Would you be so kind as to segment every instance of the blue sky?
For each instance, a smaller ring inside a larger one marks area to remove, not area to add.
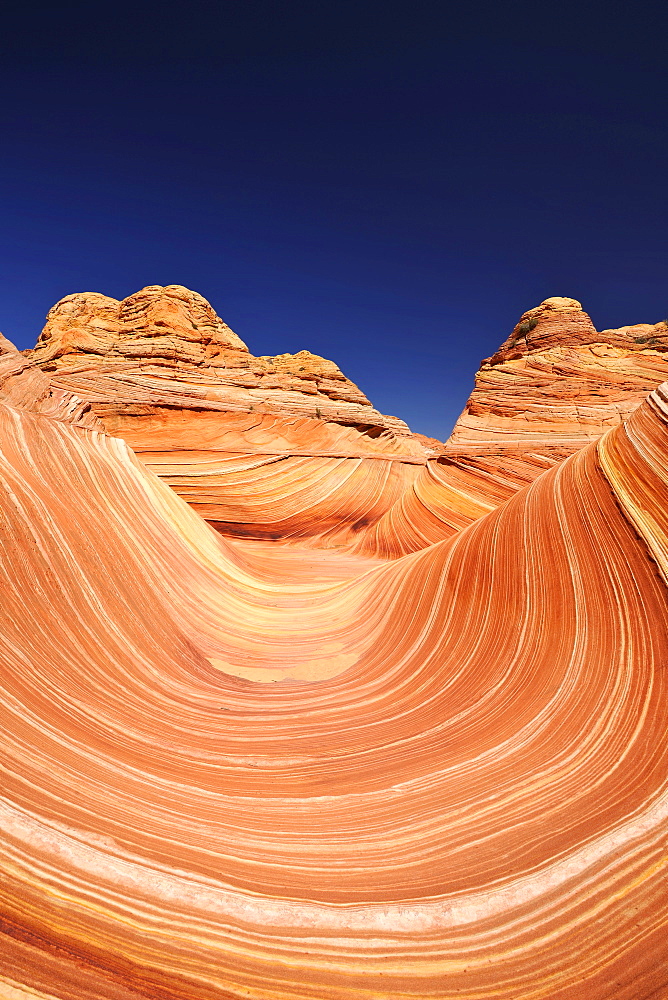
[[[667,102],[664,5],[593,4],[412,4],[203,3],[95,4],[32,5],[13,14],[1,43],[0,156],[0,330],[22,348],[33,345],[49,307],[64,294],[91,289],[121,298],[147,284],[181,283],[201,292],[257,355],[308,349],[335,360],[381,410],[404,417],[414,430],[444,439],[465,402],[479,361],[493,352],[525,310],[551,295],[579,297],[599,328],[668,317]]]

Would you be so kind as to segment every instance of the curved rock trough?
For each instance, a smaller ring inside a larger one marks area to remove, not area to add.
[[[526,315],[496,356],[483,364],[471,399],[447,445],[413,435],[399,419],[381,415],[332,363],[307,354],[255,359],[203,299],[179,286],[146,289],[120,303],[100,295],[70,296],[53,310],[36,349],[22,354],[0,341],[0,760],[0,998],[10,1000],[419,1000],[648,1000],[668,995],[668,743],[666,736],[668,685],[668,397],[665,324],[597,333],[575,300],[551,299]]]

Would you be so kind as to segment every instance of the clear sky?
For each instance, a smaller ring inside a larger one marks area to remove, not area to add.
[[[257,355],[308,349],[335,360],[381,410],[400,415],[417,431],[444,439],[466,400],[480,359],[492,353],[524,311],[552,294],[579,298],[599,328],[668,318],[668,8],[664,3],[494,3],[290,2],[168,0],[160,5],[98,2],[18,5],[3,17],[0,59],[0,210],[1,214],[0,329],[20,347],[33,346],[49,306],[68,292],[94,290],[121,298],[148,284],[181,283],[202,293]]]

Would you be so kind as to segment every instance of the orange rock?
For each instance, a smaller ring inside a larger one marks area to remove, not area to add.
[[[54,387],[47,375],[32,366],[10,341],[0,334],[0,400],[15,406],[91,427],[101,427],[92,410],[90,403],[75,396],[71,392]]]
[[[150,286],[120,302],[92,292],[68,296],[52,309],[35,350],[24,352],[28,363],[48,375],[51,386],[89,401],[95,414],[109,432],[124,438],[142,460],[224,533],[257,537],[309,537],[319,544],[337,544],[382,517],[429,458],[443,450],[441,443],[412,434],[402,420],[381,414],[334,363],[307,352],[255,358],[202,297],[180,286]]]
[[[230,351],[247,354],[247,347],[217,315],[206,300],[199,295],[181,286],[172,285],[166,287],[150,286],[121,301],[96,293],[79,293],[67,296],[51,309],[36,348],[43,362],[69,355],[90,354],[112,358],[159,358],[196,364],[206,364]]]
[[[442,540],[496,507],[549,468],[620,422],[668,373],[668,329],[664,323],[634,326],[598,333],[577,300],[554,297],[525,313],[497,353],[480,367],[473,392],[446,445],[410,431],[401,420],[380,414],[334,363],[305,352],[256,359],[202,297],[180,286],[151,286],[120,302],[94,293],[69,296],[52,309],[36,349],[24,357],[48,375],[52,389],[85,399],[108,432],[125,438],[140,458],[225,535],[287,540],[308,538],[314,546],[348,545],[361,554],[394,558]]]
[[[238,336],[217,316],[205,298],[180,286],[150,286],[120,302],[96,293],[81,293],[64,298],[52,308],[34,351],[25,352],[31,363],[48,371],[54,384],[78,387],[93,398],[96,408],[108,416],[132,403],[160,410],[167,407],[241,413],[264,412],[328,421],[354,427],[386,429],[407,438],[411,435],[403,421],[377,413],[362,392],[334,364],[307,351],[270,357],[253,357]]]
[[[356,545],[360,551],[394,556],[417,550],[450,534],[498,505],[547,470],[615,426],[634,411],[651,390],[668,377],[668,327],[666,323],[636,325],[598,333],[577,300],[555,297],[526,312],[496,354],[481,364],[472,393],[438,461],[430,460],[427,469],[421,470],[399,503],[394,505]]]
[[[564,457],[593,440],[633,411],[652,389],[668,376],[668,327],[664,321],[653,326],[645,324],[598,332],[577,301],[553,297],[525,314],[496,354],[483,363],[477,375],[475,387],[445,449],[448,456],[474,453],[478,458],[499,452]]]
[[[668,821],[668,679],[668,388],[665,384],[620,424],[490,511],[444,540],[392,561],[260,541],[226,540],[140,462],[123,440],[36,409],[0,401],[0,752],[4,772],[0,808],[0,997],[67,1000],[358,1000],[360,996],[410,1000],[652,1000],[668,992],[668,897],[665,886]]]

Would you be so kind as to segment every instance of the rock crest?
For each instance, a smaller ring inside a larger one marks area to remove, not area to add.
[[[126,413],[129,404],[148,407],[154,417],[164,407],[307,418],[361,429],[365,436],[357,436],[362,450],[369,440],[368,430],[375,429],[389,438],[405,438],[404,448],[423,456],[424,449],[400,419],[379,413],[354,383],[347,379],[336,364],[304,350],[295,354],[255,357],[202,296],[179,285],[149,286],[121,301],[96,293],[79,293],[65,297],[52,308],[34,350],[25,353],[31,364],[48,372],[53,383],[89,397],[102,418],[110,419],[117,402]]]
[[[651,390],[668,376],[668,327],[666,322],[630,326],[598,332],[578,300],[553,296],[525,313],[496,353],[483,362],[476,376],[475,386],[447,444],[446,453],[451,455],[474,449],[478,456],[493,449],[537,452],[548,455],[556,450],[561,458],[594,439],[635,409]]]
[[[36,348],[43,363],[69,355],[84,355],[103,356],[107,359],[150,358],[184,362],[197,365],[213,363],[228,351],[248,353],[246,345],[217,315],[208,302],[199,294],[179,285],[149,286],[120,301],[98,293],[77,293],[64,297],[50,311]]]

